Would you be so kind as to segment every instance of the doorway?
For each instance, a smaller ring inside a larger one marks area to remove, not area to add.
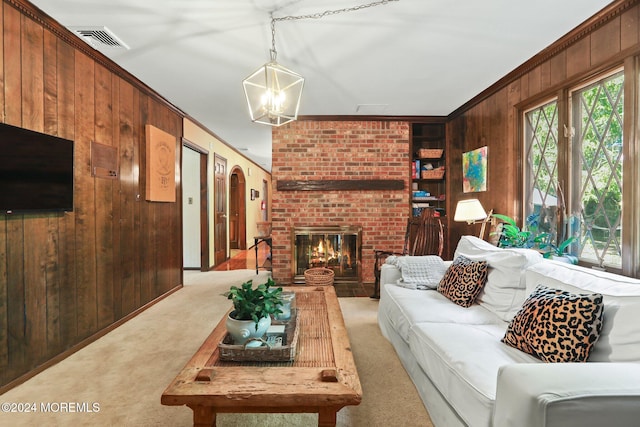
[[[208,190],[207,175],[208,153],[200,147],[183,139],[182,160],[182,213],[183,235],[183,269],[198,269],[202,271],[209,271],[209,252],[208,201]]]
[[[230,249],[235,249],[246,250],[246,181],[245,176],[241,168],[237,166],[232,169],[230,177],[230,192],[229,196],[230,200],[229,213],[229,241]]]

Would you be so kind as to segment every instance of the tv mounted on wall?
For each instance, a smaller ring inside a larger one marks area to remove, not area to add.
[[[73,211],[74,143],[69,140],[5,124],[0,123],[0,213],[24,213],[36,211]]]

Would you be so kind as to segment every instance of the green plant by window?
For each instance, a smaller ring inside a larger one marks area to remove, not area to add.
[[[574,255],[570,254],[566,252],[572,243],[576,240],[575,236],[570,237],[557,245],[553,241],[553,236],[549,233],[542,233],[534,238],[534,240],[543,254],[544,258],[561,257],[565,257],[573,264],[578,264],[578,258]]]
[[[502,228],[498,244],[499,247],[524,248],[532,248],[535,244],[534,240],[537,227],[537,215],[534,214],[527,217],[527,230],[521,230],[513,219],[505,215],[497,214],[492,214],[492,216],[499,220],[503,221]]]

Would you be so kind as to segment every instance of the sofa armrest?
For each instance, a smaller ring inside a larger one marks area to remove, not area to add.
[[[637,426],[640,419],[640,363],[537,363],[535,364],[513,364],[504,366],[499,369],[493,419],[493,427],[571,427],[600,425],[610,427]]]
[[[381,268],[380,285],[389,284],[395,284],[398,280],[402,278],[402,274],[400,269],[394,265],[384,263],[386,264],[382,264]],[[446,269],[452,264],[452,261],[448,261],[444,260],[443,263]]]
[[[402,278],[402,274],[400,269],[394,265],[388,264],[382,264],[380,272],[381,276],[380,277],[380,281],[381,287],[386,284],[395,284],[398,280]]]
[[[384,295],[384,286],[388,284],[396,285],[400,279],[402,279],[402,270],[395,265],[391,264],[383,263],[380,269],[380,296]],[[452,261],[442,261],[446,269],[452,264]]]
[[[379,291],[380,299],[385,298],[386,294],[385,286],[388,284],[396,284],[398,280],[402,278],[402,274],[400,269],[394,265],[388,264],[382,264],[380,271],[380,287]]]

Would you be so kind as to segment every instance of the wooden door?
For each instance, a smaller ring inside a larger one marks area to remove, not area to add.
[[[215,218],[214,231],[215,265],[218,265],[227,260],[227,214],[226,191],[227,185],[226,178],[227,162],[225,158],[215,155],[214,164],[214,201]]]
[[[230,186],[229,221],[229,244],[231,249],[240,249],[239,240],[239,201],[238,195],[239,181],[237,173],[232,173],[230,177]]]

